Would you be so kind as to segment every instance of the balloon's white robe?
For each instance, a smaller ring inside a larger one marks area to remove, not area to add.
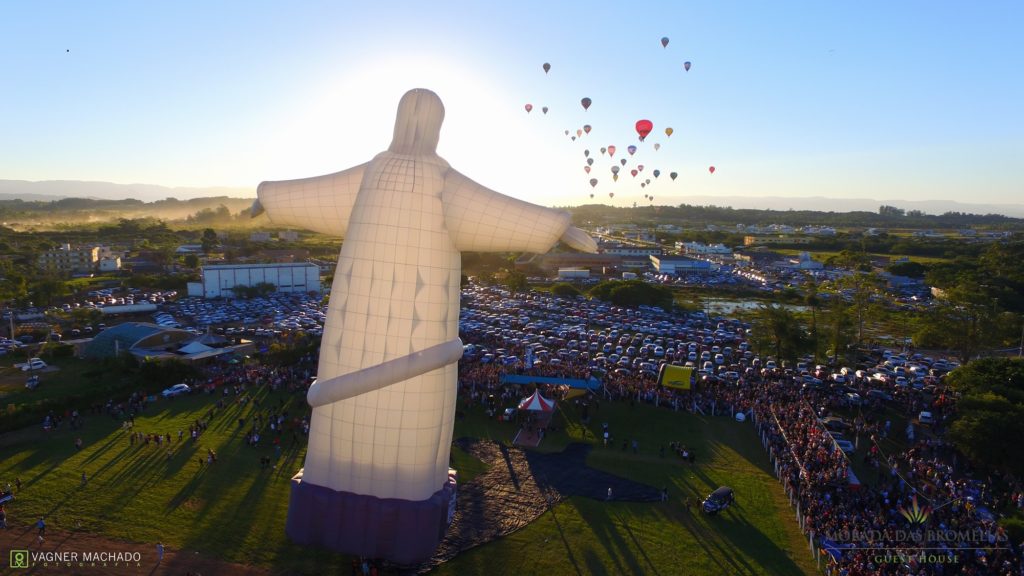
[[[451,168],[435,151],[445,110],[439,97],[423,89],[407,92],[400,101],[392,145],[368,163],[328,176],[260,184],[257,200],[274,223],[345,237],[333,283],[321,347],[317,382],[308,393],[313,412],[304,470],[294,479],[287,531],[295,541],[325,545],[341,551],[402,562],[416,562],[429,556],[443,534],[448,506],[448,471],[456,401],[461,261],[460,251],[512,251],[547,252],[560,238],[580,249],[595,251],[592,239],[570,225],[570,214],[514,199],[483,187]]]

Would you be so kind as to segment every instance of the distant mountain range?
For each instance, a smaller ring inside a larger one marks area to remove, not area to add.
[[[657,204],[677,206],[681,204],[727,207],[742,209],[803,210],[843,213],[856,211],[877,212],[880,205],[888,205],[907,210],[918,210],[931,215],[955,212],[974,214],[1000,214],[1012,217],[1024,217],[1024,203],[987,204],[941,200],[921,201],[899,200],[880,200],[863,198],[717,196],[675,196],[658,198]],[[120,184],[90,181],[44,181],[0,180],[0,200],[51,201],[63,198],[86,198],[108,200],[135,199],[146,203],[173,198],[181,200],[210,197],[255,198],[255,188],[231,187],[170,187],[147,184]]]
[[[86,198],[108,200],[136,199],[146,203],[172,198],[186,200],[195,198],[216,197],[255,198],[255,188],[225,187],[170,187],[146,184],[118,184],[106,182],[84,181],[44,181],[0,180],[0,200],[51,201],[63,198]]]

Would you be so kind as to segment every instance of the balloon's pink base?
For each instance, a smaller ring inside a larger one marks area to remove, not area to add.
[[[342,553],[387,560],[402,565],[418,564],[430,558],[444,535],[448,521],[449,507],[454,489],[453,485],[447,484],[427,500],[419,501],[388,499],[339,491],[301,481],[301,473],[292,479],[291,496],[286,524],[286,535],[297,544],[321,546]]]

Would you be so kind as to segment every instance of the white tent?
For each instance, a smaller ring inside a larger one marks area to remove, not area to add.
[[[193,341],[178,350],[178,353],[182,354],[191,355],[213,350],[213,348],[205,345],[198,341]]]

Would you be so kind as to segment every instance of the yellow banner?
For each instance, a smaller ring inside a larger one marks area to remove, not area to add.
[[[685,367],[668,364],[664,364],[659,371],[658,384],[666,387],[684,390],[690,390],[693,371],[693,367]]]

